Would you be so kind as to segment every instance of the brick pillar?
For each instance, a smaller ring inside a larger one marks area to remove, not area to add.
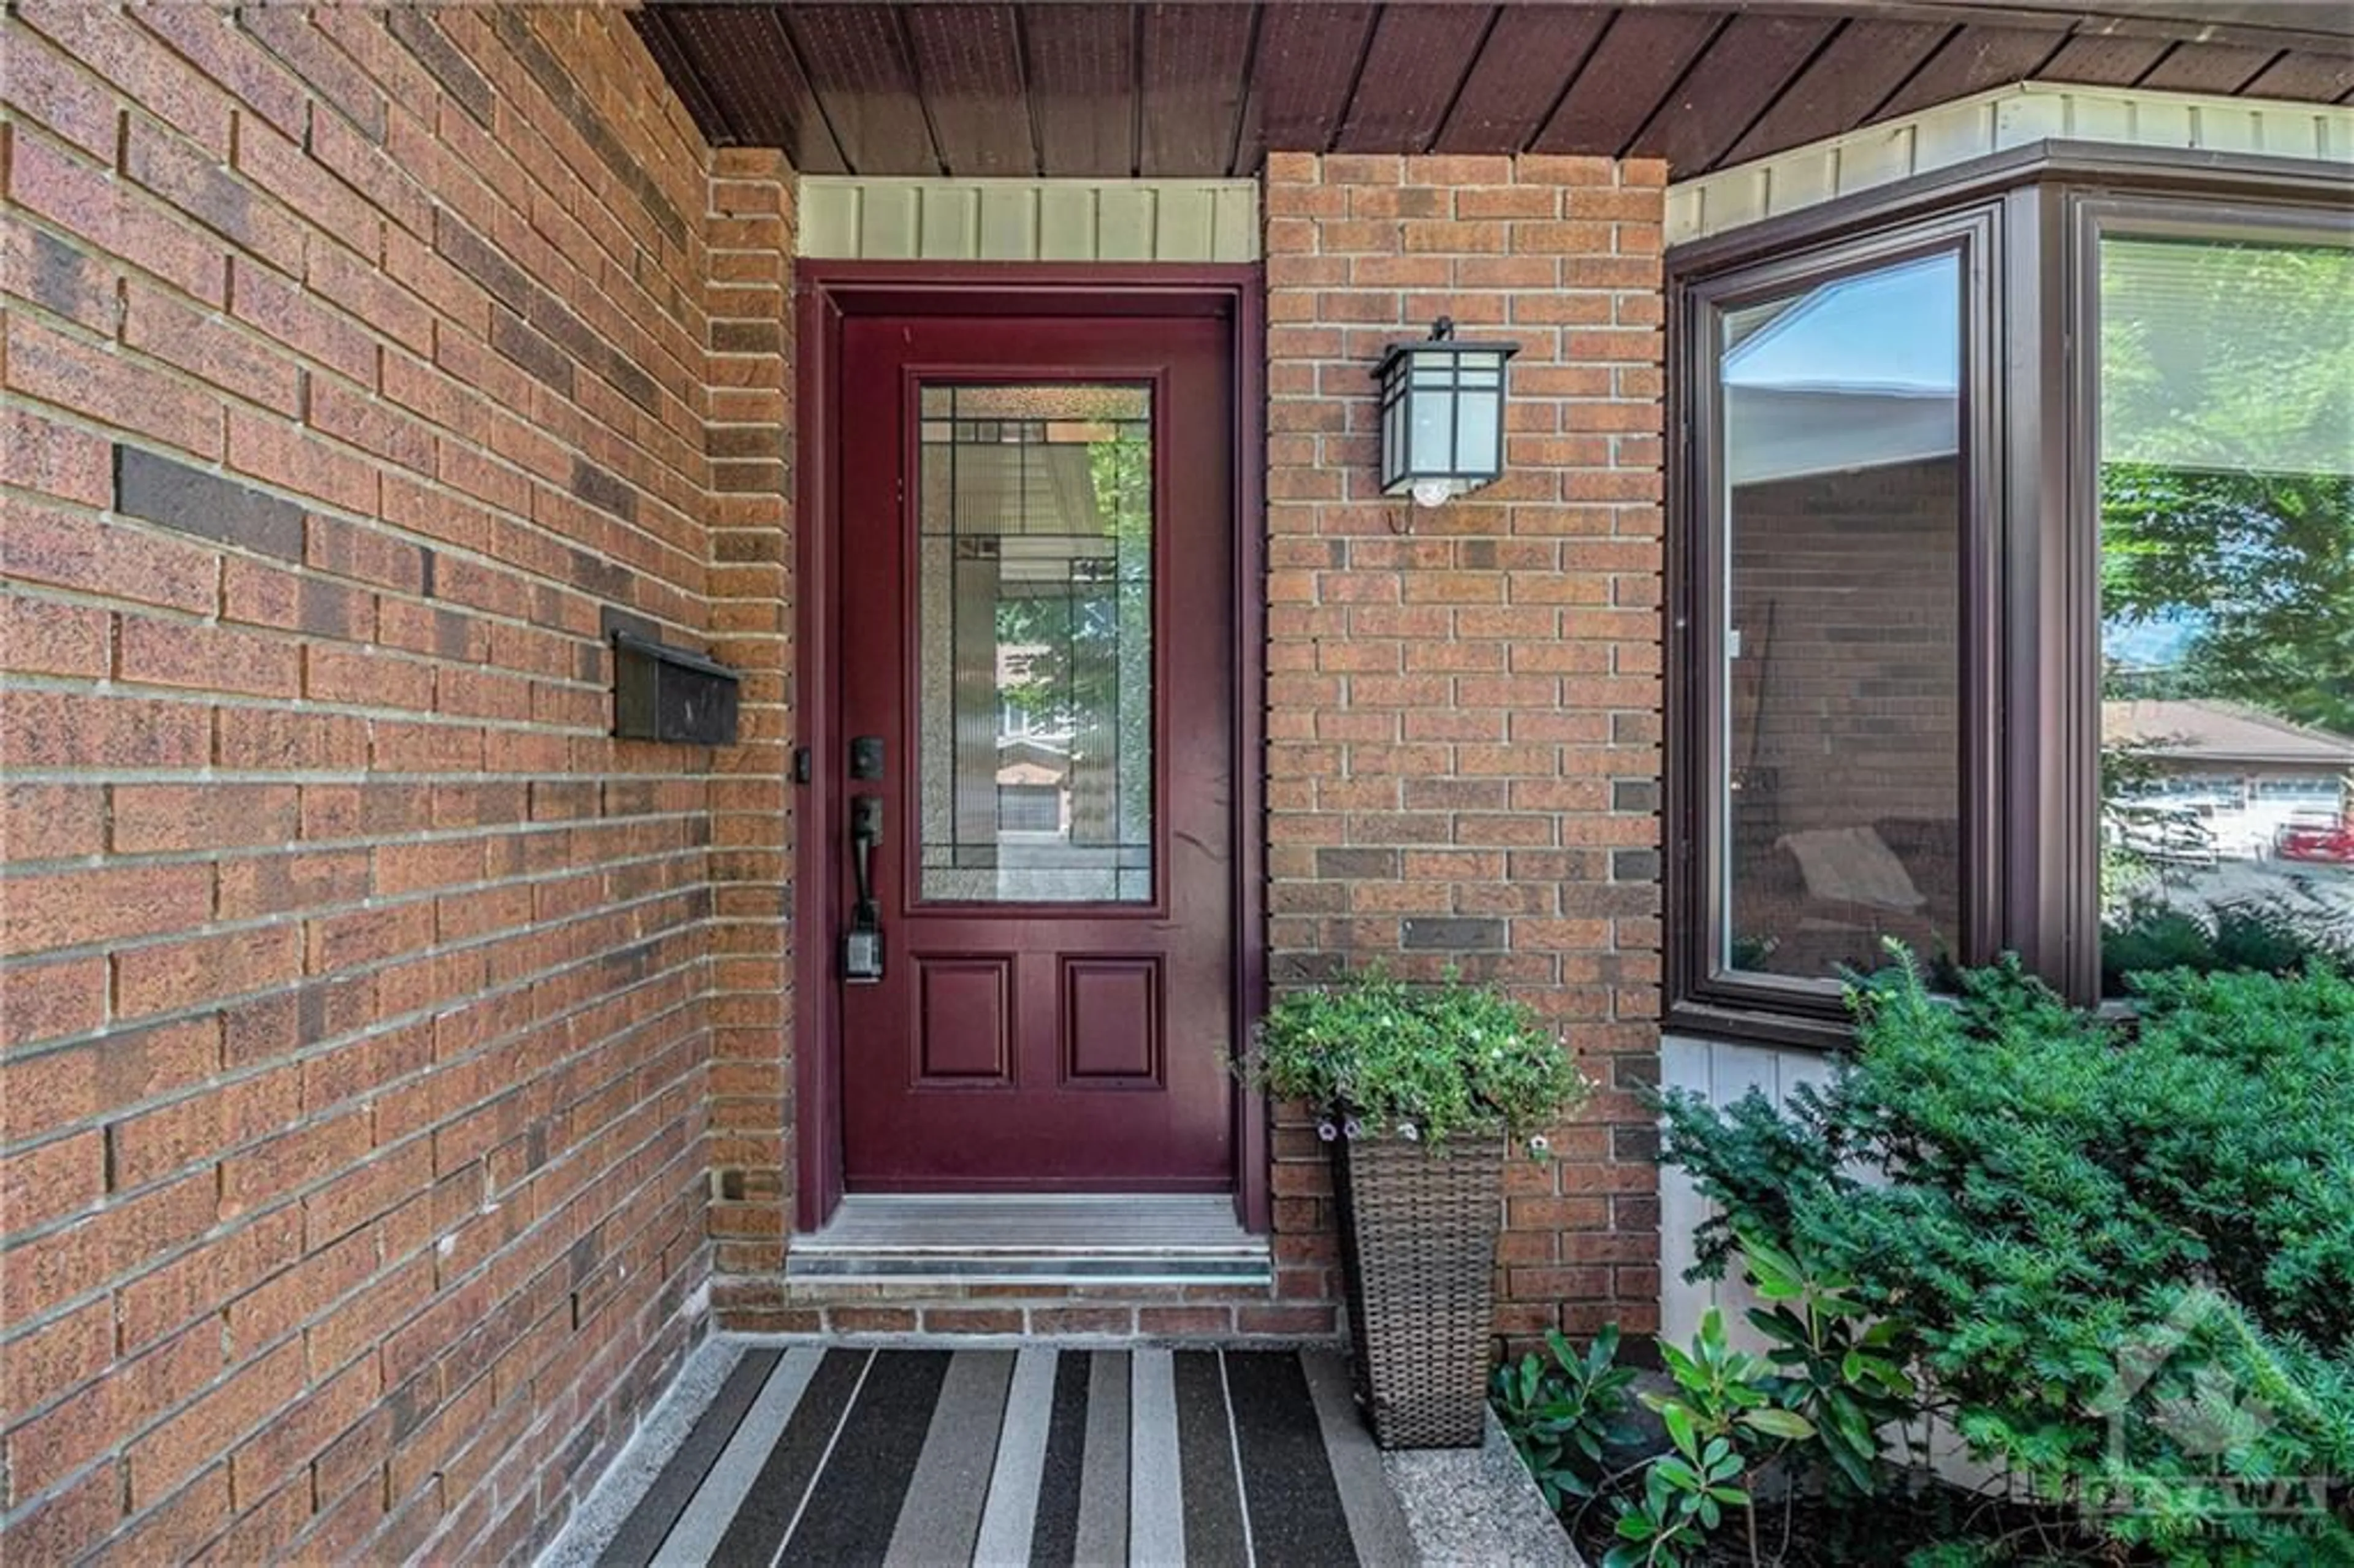
[[[1447,966],[1504,983],[1561,1025],[1600,1091],[1575,1124],[1555,1132],[1555,1161],[1512,1165],[1499,1329],[1515,1337],[1615,1320],[1639,1333],[1657,1324],[1656,1134],[1635,1093],[1657,1080],[1660,903],[1658,815],[1661,730],[1662,164],[1576,157],[1277,155],[1267,161],[1270,969],[1278,986],[1327,977],[1346,962],[1378,958],[1404,974],[1435,976]],[[1391,341],[1420,337],[1443,313],[1469,336],[1515,340],[1505,476],[1472,499],[1426,511],[1377,494],[1377,405],[1368,373]],[[1291,1123],[1277,1129],[1278,1224],[1286,1258],[1329,1257],[1329,1181],[1311,1128]]]
[[[780,1268],[790,1200],[789,1037],[792,1018],[790,914],[793,844],[788,751],[793,737],[794,590],[792,277],[796,190],[794,172],[779,152],[736,148],[716,153],[705,221],[710,262],[708,449],[713,474],[710,577],[712,635],[718,656],[742,671],[739,746],[725,753],[712,795],[712,878],[714,885],[714,1053],[710,1086],[711,1229],[720,1276],[771,1274]]]

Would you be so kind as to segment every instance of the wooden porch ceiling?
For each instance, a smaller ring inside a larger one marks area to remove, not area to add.
[[[884,175],[1242,176],[1257,172],[1267,150],[1660,154],[1681,178],[2024,79],[2334,103],[2354,101],[2354,6],[2329,0],[2100,0],[2089,6],[2039,0],[1980,5],[1951,0],[1786,0],[1752,5],[1524,1],[1108,4],[1101,0],[834,4],[653,3],[635,21],[670,81],[714,144],[782,146],[804,173]]]

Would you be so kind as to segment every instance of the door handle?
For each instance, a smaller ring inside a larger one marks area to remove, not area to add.
[[[874,895],[872,857],[884,837],[884,801],[880,795],[861,794],[852,798],[849,830],[856,895],[850,927],[843,936],[842,947],[842,977],[846,983],[871,984],[883,979],[884,951],[878,904]]]
[[[871,855],[883,841],[883,800],[879,795],[862,794],[853,798],[850,825],[850,831],[858,901],[861,905],[872,905]]]

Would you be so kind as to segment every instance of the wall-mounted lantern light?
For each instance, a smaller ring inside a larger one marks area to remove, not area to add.
[[[1507,360],[1520,350],[1517,343],[1458,341],[1452,319],[1441,316],[1425,341],[1392,344],[1374,374],[1381,388],[1381,478],[1384,495],[1409,494],[1416,503],[1428,507],[1479,489],[1496,479],[1502,471]]]

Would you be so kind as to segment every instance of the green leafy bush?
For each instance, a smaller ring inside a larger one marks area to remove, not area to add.
[[[1590,1498],[1604,1475],[1608,1447],[1617,1440],[1634,1402],[1628,1391],[1635,1371],[1615,1364],[1620,1338],[1616,1324],[1604,1327],[1581,1355],[1556,1329],[1546,1333],[1549,1360],[1532,1353],[1496,1368],[1491,1383],[1491,1402],[1504,1428],[1551,1507],[1559,1510],[1568,1498]]]
[[[1855,1293],[1855,1281],[1819,1271],[1805,1260],[1751,1233],[1737,1237],[1748,1277],[1765,1307],[1748,1309],[1747,1318],[1771,1345],[1766,1360],[1776,1370],[1773,1388],[1778,1403],[1805,1417],[1820,1443],[1808,1457],[1822,1472],[1810,1479],[1818,1489],[1848,1502],[1879,1494],[1888,1482],[1884,1459],[1888,1431],[1917,1410],[1916,1389],[1907,1368],[1914,1353],[1905,1326],[1898,1319],[1871,1317]]]
[[[1827,1090],[1800,1092],[1779,1115],[1759,1097],[1719,1112],[1691,1096],[1668,1097],[1666,1160],[1687,1168],[1724,1214],[1701,1234],[1705,1266],[1721,1268],[1744,1231],[1852,1282],[1852,1298],[1914,1339],[1936,1404],[1979,1454],[2006,1465],[2043,1499],[2077,1505],[2107,1538],[2180,1562],[2354,1562],[2354,1536],[2341,1518],[2354,1466],[2354,982],[2323,967],[2301,976],[2173,973],[2137,978],[2141,1008],[2129,1024],[2075,1010],[2011,966],[1965,976],[1957,1001],[1932,997],[1910,962],[1853,988],[1859,1051]]]
[[[2336,911],[2327,905],[2276,895],[2207,904],[2203,914],[2158,896],[2132,897],[2105,921],[2100,947],[2105,991],[2115,995],[2128,988],[2126,976],[2179,968],[2200,973],[2253,971],[2285,977],[2298,975],[2319,964],[2342,973],[2354,971],[2354,941],[2340,929]]]
[[[1649,1459],[1635,1494],[1616,1498],[1615,1542],[1605,1554],[1605,1568],[1684,1563],[1737,1518],[1749,1563],[1784,1563],[1790,1552],[1793,1506],[1800,1495],[1827,1504],[1833,1520],[1870,1512],[1890,1479],[1883,1454],[1893,1429],[1917,1412],[1914,1385],[1905,1368],[1912,1351],[1902,1324],[1868,1318],[1850,1284],[1749,1232],[1739,1237],[1746,1276],[1764,1305],[1746,1313],[1770,1347],[1763,1356],[1733,1348],[1718,1308],[1709,1308],[1690,1347],[1659,1346],[1673,1392],[1640,1394],[1641,1404],[1659,1415],[1670,1446]],[[1781,1503],[1775,1526],[1760,1526],[1760,1482],[1770,1476]],[[1837,1527],[1818,1546],[1838,1551],[1844,1530]]]
[[[1309,1101],[1325,1117],[1325,1137],[1395,1134],[1435,1142],[1461,1133],[1501,1133],[1542,1146],[1542,1131],[1581,1104],[1590,1091],[1557,1031],[1546,1026],[1527,1005],[1489,987],[1465,984],[1451,974],[1439,985],[1411,985],[1373,968],[1335,985],[1288,992],[1269,1010],[1241,1067],[1246,1080],[1281,1097]]]
[[[1710,1308],[1689,1350],[1661,1342],[1660,1354],[1676,1387],[1672,1393],[1644,1393],[1641,1402],[1660,1415],[1671,1446],[1648,1464],[1638,1497],[1619,1501],[1616,1528],[1617,1542],[1605,1556],[1604,1568],[1684,1563],[1726,1520],[1728,1510],[1737,1510],[1748,1537],[1752,1562],[1759,1557],[1753,1475],[1781,1460],[1787,1449],[1818,1436],[1812,1424],[1783,1402],[1780,1383],[1765,1358],[1732,1348],[1718,1308]]]

